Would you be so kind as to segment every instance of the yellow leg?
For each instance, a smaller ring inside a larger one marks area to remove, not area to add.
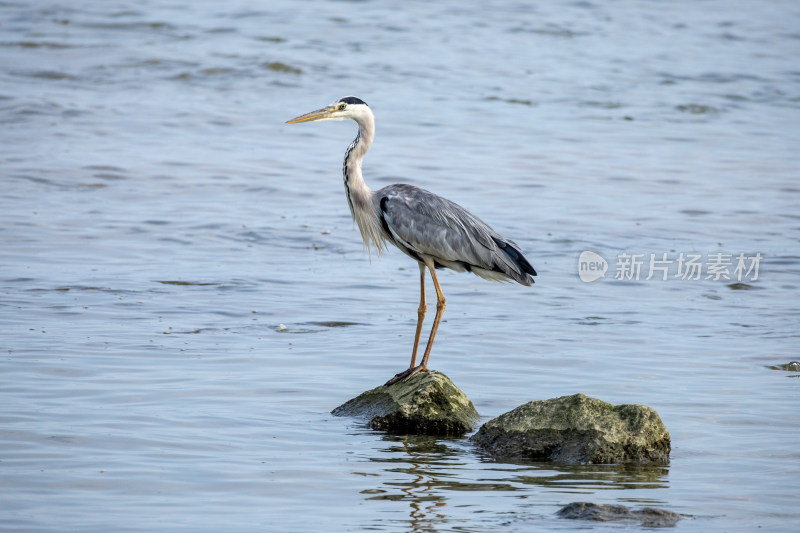
[[[419,263],[420,271],[420,304],[418,308],[418,320],[416,328],[415,338],[413,348],[411,361],[409,369],[415,367],[417,354],[421,332],[425,314],[427,309],[425,291],[425,279],[426,267],[423,263]]]
[[[434,339],[442,316],[446,305],[446,300],[440,287],[433,265],[427,265],[430,271],[437,297],[436,313],[428,342],[423,357],[421,365],[422,370],[427,370],[427,366]]]

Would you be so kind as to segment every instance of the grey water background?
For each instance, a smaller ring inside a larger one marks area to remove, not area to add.
[[[628,528],[632,525],[576,523],[554,517],[560,506],[576,501],[659,507],[687,515],[674,529],[681,531],[796,531],[800,518],[800,378],[782,365],[799,358],[798,292],[800,220],[800,6],[792,0],[639,2],[271,2],[40,1],[0,3],[0,391],[0,529],[7,531],[514,531]],[[340,177],[341,158],[356,129],[352,123],[286,125],[285,120],[352,93],[369,102],[377,117],[377,141],[364,162],[365,179],[374,188],[398,181],[425,187],[462,204],[520,245],[540,273],[534,288],[490,283],[467,274],[441,273],[448,305],[430,362],[467,393],[485,420],[527,401],[581,392],[614,403],[642,403],[657,409],[672,435],[671,464],[657,467],[493,463],[462,440],[385,435],[328,412],[408,365],[418,302],[417,267],[397,250],[370,261],[350,220]],[[758,280],[670,279],[614,280],[614,259],[620,253],[762,254]],[[578,255],[585,250],[597,251],[611,263],[606,278],[589,284],[578,280]]]

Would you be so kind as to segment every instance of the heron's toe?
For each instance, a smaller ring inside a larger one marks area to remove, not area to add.
[[[417,365],[419,366],[409,368],[406,370],[397,374],[383,385],[385,386],[389,386],[396,383],[401,381],[405,381],[417,373],[425,371],[426,372],[429,370],[421,365]]]

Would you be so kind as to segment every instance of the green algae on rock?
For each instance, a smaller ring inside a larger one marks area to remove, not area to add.
[[[463,435],[474,428],[479,416],[472,403],[461,390],[456,387],[446,375],[433,371],[419,372],[404,381],[400,381],[389,386],[383,385],[365,392],[331,411],[336,416],[352,416],[366,419],[370,428],[398,433],[437,435]]]
[[[545,460],[569,464],[650,463],[669,463],[670,436],[659,416],[652,408],[640,405],[614,405],[580,394],[546,400],[529,402],[486,423],[471,437],[471,441],[497,459]]]

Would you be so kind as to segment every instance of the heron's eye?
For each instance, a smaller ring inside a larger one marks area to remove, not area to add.
[[[343,103],[338,106],[339,111],[340,110],[344,110],[346,108],[346,104],[343,104]]]

